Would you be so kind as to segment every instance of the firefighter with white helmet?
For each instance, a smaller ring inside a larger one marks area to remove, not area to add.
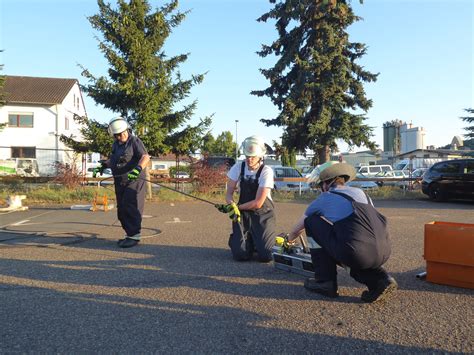
[[[139,243],[141,236],[141,228],[142,216],[145,200],[145,189],[144,170],[149,162],[150,158],[141,140],[136,136],[132,135],[127,120],[121,117],[111,118],[108,127],[108,132],[114,139],[111,156],[96,169],[95,173],[102,173],[105,168],[111,168],[113,174],[117,205],[117,212],[118,218],[126,234],[125,237],[118,241],[118,246],[124,248],[132,247]]]
[[[226,192],[226,205],[219,205],[218,209],[223,212],[228,212],[233,219],[232,230],[229,241],[229,245],[234,259],[240,261],[250,260],[256,250],[258,260],[262,262],[268,262],[272,260],[271,250],[274,244],[275,236],[275,220],[274,207],[271,195],[271,190],[274,186],[272,169],[264,164],[263,158],[266,152],[266,147],[262,138],[254,135],[249,137],[244,140],[241,147],[246,161],[238,162],[229,170]],[[240,185],[237,205],[234,200],[234,193]]]
[[[397,288],[397,283],[385,270],[382,266],[388,259],[390,255],[390,246],[386,218],[374,208],[371,200],[361,189],[344,185],[355,177],[355,169],[349,164],[330,161],[321,165],[314,170],[309,179],[321,187],[322,193],[307,208],[305,213],[295,225],[288,237],[289,242],[296,239],[305,231],[309,241],[312,246],[310,250],[315,273],[315,278],[306,279],[304,286],[309,290],[330,297],[338,297],[337,273],[336,268],[337,264],[350,268],[350,276],[359,282],[367,286],[368,290],[364,291],[361,296],[362,301],[370,303],[379,301],[384,299]]]

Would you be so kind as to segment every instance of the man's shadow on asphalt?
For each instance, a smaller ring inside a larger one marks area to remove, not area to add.
[[[237,262],[233,260],[229,249],[215,248],[146,244],[146,240],[136,247],[129,249],[118,248],[115,240],[101,238],[97,235],[77,235],[66,233],[62,236],[49,236],[30,234],[19,234],[0,242],[0,248],[8,248],[8,245],[23,248],[37,247],[42,248],[62,249],[62,253],[68,254],[68,250],[80,259],[80,254],[85,255],[85,260],[52,260],[0,259],[0,269],[4,275],[28,278],[38,280],[53,279],[57,282],[94,284],[98,286],[143,287],[189,287],[240,296],[289,300],[328,300],[324,297],[310,292],[303,288],[304,276],[275,269],[272,263],[260,263],[256,261]],[[440,293],[461,294],[470,293],[468,289],[432,284],[415,276],[425,269],[421,267],[407,272],[391,273],[397,281],[401,290],[411,290]],[[340,289],[365,288],[353,280],[346,271],[338,267],[338,282]],[[330,301],[344,303],[361,303],[359,296],[348,295],[343,291],[339,297]]]
[[[142,352],[191,353],[234,353],[238,354],[263,353],[345,353],[348,351],[364,353],[373,348],[376,352],[399,353],[436,353],[437,349],[386,343],[382,341],[369,340],[325,334],[328,330],[320,333],[289,330],[267,325],[273,318],[258,313],[244,310],[239,307],[193,305],[188,302],[169,302],[130,297],[101,294],[51,290],[46,291],[30,287],[30,299],[24,299],[19,307],[15,298],[8,298],[3,301],[3,309],[14,309],[35,315],[17,329],[18,321],[9,319],[9,315],[17,316],[10,311],[5,322],[16,332],[13,336],[5,337],[0,345],[0,350],[14,349],[20,350],[17,339],[29,339],[21,345],[30,352],[48,352],[52,349],[61,352],[91,352],[96,353],[107,352],[132,353]],[[331,325],[337,330],[352,326],[341,322],[332,321]],[[44,328],[46,323],[48,338],[38,336],[39,330]],[[298,321],[294,319],[287,319],[291,322]]]
[[[291,340],[291,352],[325,351],[341,353],[351,350],[355,352],[376,349],[386,352],[435,352],[440,350],[422,347],[394,345],[376,341],[314,333],[301,332],[263,325],[273,320],[269,316],[232,306],[197,305],[187,300],[164,301],[135,295],[133,290],[171,289],[180,287],[251,298],[272,299],[276,301],[315,300],[314,309],[325,308],[320,302],[360,303],[358,296],[344,296],[330,300],[306,291],[302,286],[304,277],[273,269],[272,264],[233,261],[229,250],[220,248],[186,247],[168,246],[143,243],[131,249],[119,249],[114,240],[90,237],[73,243],[66,237],[46,237],[39,234],[0,243],[0,248],[15,248],[17,252],[7,259],[0,258],[0,276],[9,276],[12,281],[0,283],[0,290],[18,290],[27,287],[31,292],[26,293],[37,310],[47,318],[47,314],[61,312],[67,316],[76,336],[82,339],[74,344],[82,350],[111,350],[109,343],[121,351],[133,351],[148,346],[160,349],[157,339],[142,335],[150,332],[149,325],[153,324],[170,348],[186,351],[220,352],[224,349],[248,353],[262,349],[266,352],[282,352],[282,345]],[[434,285],[418,280],[409,272],[394,275],[403,290],[413,289],[434,292],[466,294],[470,291]],[[33,335],[45,322],[36,316],[23,325],[23,331],[32,333],[29,350],[45,350]],[[21,251],[32,247],[50,248],[52,254],[39,260],[30,260],[28,255],[23,256]],[[59,335],[65,332],[64,319],[54,318],[48,322],[48,332]],[[339,268],[339,285],[343,288],[361,287]],[[98,332],[103,323],[113,323],[115,329],[131,330],[133,336],[114,331]],[[202,331],[223,335],[222,329],[228,329],[228,335],[213,338],[212,345],[204,343]],[[89,318],[92,313],[98,323],[94,326],[80,326],[81,320]],[[9,298],[4,302],[3,307],[17,307],[15,299]],[[349,326],[341,322],[335,322],[334,328]],[[8,347],[8,339],[4,344]]]

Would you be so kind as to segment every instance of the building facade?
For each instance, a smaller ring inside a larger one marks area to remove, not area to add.
[[[59,138],[62,134],[81,140],[80,128],[74,119],[75,115],[86,116],[86,111],[81,91],[77,80],[73,79],[13,76],[7,76],[3,90],[6,102],[4,106],[0,107],[0,123],[7,124],[0,132],[0,159],[21,158],[37,159],[40,175],[45,176],[55,175],[55,163],[65,163],[70,164],[82,159],[64,145]]]

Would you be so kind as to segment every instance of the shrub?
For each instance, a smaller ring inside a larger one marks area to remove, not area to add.
[[[74,160],[71,165],[67,163],[57,162],[54,163],[54,166],[57,172],[57,175],[53,181],[53,182],[58,183],[63,185],[69,189],[73,189],[79,187],[83,181],[83,177],[77,166]]]
[[[194,164],[192,169],[192,173],[194,177],[194,182],[193,182],[195,191],[202,193],[207,193],[212,192],[218,189],[225,187],[227,179],[226,172],[227,174],[227,166],[225,165],[211,167],[205,160],[201,160]]]

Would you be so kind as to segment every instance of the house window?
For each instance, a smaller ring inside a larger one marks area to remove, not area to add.
[[[14,158],[36,158],[36,148],[34,147],[11,147],[11,157]]]
[[[76,101],[76,97],[74,93],[73,95],[73,106],[74,106]]]
[[[9,113],[8,118],[8,126],[11,127],[33,127],[33,113]]]
[[[79,102],[79,96],[77,99],[77,109],[79,109],[79,104],[80,100]]]
[[[69,130],[69,119],[66,115],[65,118],[65,130]]]

